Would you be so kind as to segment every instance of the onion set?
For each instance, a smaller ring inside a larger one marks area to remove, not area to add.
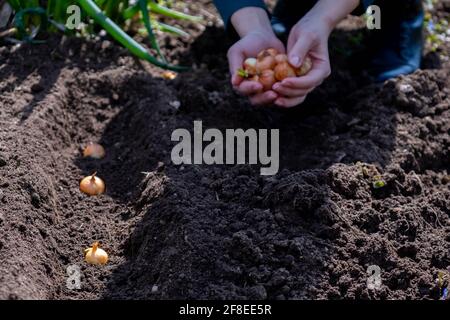
[[[105,189],[105,185],[104,181],[100,178],[96,176],[96,173],[93,173],[93,174],[82,179],[80,183],[80,191],[91,196],[99,195],[104,193]]]
[[[103,249],[99,248],[99,242],[94,242],[96,243],[93,243],[92,247],[85,249],[84,253],[85,255],[85,261],[90,264],[97,265],[103,265],[107,263],[108,261],[108,254]]]
[[[105,150],[102,145],[95,143],[91,142],[84,148],[83,153],[83,157],[90,157],[96,159],[100,159],[104,157],[105,155]]]
[[[263,86],[263,90],[266,91],[271,90],[273,85],[277,82],[279,82],[289,77],[300,77],[306,75],[312,68],[312,61],[310,57],[306,57],[302,65],[298,68],[296,68],[289,63],[287,55],[279,53],[273,48],[269,48],[258,53],[257,57],[250,57],[245,60],[242,68],[238,70],[238,75],[250,81],[255,81],[260,82]]]

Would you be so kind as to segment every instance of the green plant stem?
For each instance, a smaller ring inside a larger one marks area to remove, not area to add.
[[[164,15],[171,18],[182,20],[186,20],[194,22],[199,22],[203,20],[201,17],[194,16],[182,13],[175,10],[164,7],[152,1],[147,4],[152,12]],[[137,4],[124,10],[123,15],[124,19],[129,19],[136,15],[139,11],[139,5]]]
[[[199,22],[203,20],[201,17],[194,16],[190,15],[171,9],[165,7],[158,4],[151,0],[150,0],[148,5],[149,5],[151,11],[155,13],[161,14],[171,18],[177,19],[186,20],[194,22]]]
[[[182,37],[189,37],[189,34],[183,30],[174,26],[173,26],[163,23],[155,21],[153,23],[154,26],[163,32],[171,33]]]
[[[117,25],[103,13],[93,0],[78,0],[78,2],[85,12],[104,28],[114,39],[120,43],[136,56],[153,64],[159,67],[175,71],[184,71],[188,69],[186,67],[170,65],[157,59],[149,54],[147,50],[142,46],[138,43],[126,33]]]
[[[152,48],[156,50],[158,55],[164,61],[162,62],[166,62],[166,60],[164,56],[161,51],[160,47],[155,36],[153,32],[153,28],[151,24],[149,12],[147,6],[147,0],[138,0],[138,4],[140,8],[142,14],[142,18],[148,34]]]

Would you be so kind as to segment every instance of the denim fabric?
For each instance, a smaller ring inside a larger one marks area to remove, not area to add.
[[[266,9],[266,7],[263,0],[215,0],[213,1],[221,16],[223,21],[226,28],[229,26],[231,15],[232,17],[233,13],[245,7],[257,7],[261,8]]]
[[[266,9],[266,7],[263,0],[213,0],[214,3],[220,13],[226,27],[228,27],[230,19],[233,13],[244,7],[257,7]],[[360,14],[364,13],[368,6],[372,5],[375,0],[361,0],[361,4],[354,14]],[[297,1],[302,1],[304,6],[311,7],[317,1],[313,0],[294,0]],[[288,0],[284,1],[289,2]]]

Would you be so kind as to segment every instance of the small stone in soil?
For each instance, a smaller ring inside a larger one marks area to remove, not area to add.
[[[5,181],[0,181],[0,187],[5,188],[9,187],[10,183],[9,185],[9,182]]]
[[[131,211],[129,210],[125,210],[127,211],[123,211],[120,215],[121,215],[122,219],[128,219],[131,215]]]
[[[31,91],[34,93],[38,93],[42,91],[44,89],[42,85],[38,83],[36,83],[31,86]]]
[[[160,162],[157,163],[156,171],[157,170],[159,172],[163,171],[165,166],[165,165],[164,163],[160,161]]]
[[[111,42],[107,40],[104,40],[101,45],[102,50],[105,50],[111,47]]]
[[[31,195],[31,202],[34,207],[39,208],[40,204],[40,199],[41,201],[39,194],[35,193],[37,192],[32,192]]]
[[[181,104],[181,102],[176,100],[174,101],[169,102],[169,105],[178,110],[180,108]]]

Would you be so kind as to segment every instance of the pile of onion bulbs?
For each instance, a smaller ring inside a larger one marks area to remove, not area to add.
[[[296,68],[289,63],[287,55],[280,53],[274,48],[270,48],[260,52],[256,58],[247,58],[244,62],[243,68],[238,70],[238,74],[242,77],[250,81],[255,81],[260,82],[263,86],[263,90],[266,91],[271,90],[273,85],[277,82],[279,82],[288,77],[298,77],[306,75],[312,69],[312,61],[310,57],[306,57],[303,63],[300,67]]]

